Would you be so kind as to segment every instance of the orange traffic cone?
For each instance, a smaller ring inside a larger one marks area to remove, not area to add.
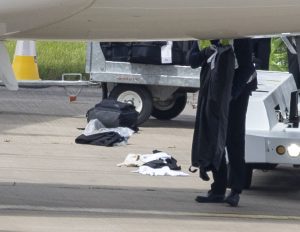
[[[35,41],[27,40],[18,40],[16,45],[15,54],[13,62],[13,69],[17,80],[23,80],[27,81],[32,80],[40,80],[38,69],[38,67],[36,57],[36,50]]]

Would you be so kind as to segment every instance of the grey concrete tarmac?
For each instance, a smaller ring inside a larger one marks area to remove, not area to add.
[[[224,204],[200,204],[193,201],[197,195],[206,193],[210,186],[210,182],[201,182],[197,174],[191,174],[187,177],[159,177],[145,176],[132,172],[137,168],[117,167],[116,164],[122,162],[128,153],[137,153],[144,154],[151,153],[153,149],[158,149],[172,154],[178,161],[184,172],[188,173],[195,112],[189,104],[181,115],[172,121],[164,122],[152,119],[140,127],[140,132],[131,137],[127,146],[110,148],[75,144],[74,140],[82,131],[86,124],[85,115],[86,111],[101,99],[101,90],[97,88],[85,88],[79,96],[76,102],[70,103],[63,88],[29,89],[22,89],[17,92],[10,92],[1,87],[0,97],[0,231],[163,231],[167,230],[176,231],[298,231],[300,227],[300,170],[284,166],[270,172],[254,171],[253,188],[243,192],[239,208],[232,208]]]

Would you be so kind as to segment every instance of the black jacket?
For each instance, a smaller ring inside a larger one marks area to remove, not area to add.
[[[218,170],[223,155],[226,144],[229,104],[232,98],[236,98],[245,91],[251,92],[257,88],[257,79],[255,78],[250,82],[251,77],[255,72],[254,66],[252,62],[252,48],[250,39],[239,39],[234,41],[234,53],[231,46],[216,46],[217,52],[215,59],[215,68],[211,69],[211,64],[207,63],[207,59],[215,52],[211,48],[207,48],[200,51],[197,45],[190,51],[189,61],[192,68],[202,67],[200,77],[200,88],[194,134],[192,148],[192,166],[208,171],[209,170]],[[235,57],[239,66],[235,70]]]
[[[247,91],[251,92],[257,89],[257,78],[255,78],[249,82],[249,78],[255,73],[255,68],[253,64],[252,57],[252,44],[251,39],[236,39],[233,44],[235,55],[238,65],[238,67],[235,72],[232,89],[232,97],[235,98],[239,96],[243,91]],[[197,43],[195,43],[189,54],[189,62],[192,68],[197,68],[204,65],[202,64],[206,62],[206,59],[214,52],[210,48],[206,48],[200,51]]]
[[[200,89],[199,93],[197,111],[194,134],[192,148],[192,166],[208,171],[214,169],[218,169],[223,155],[226,143],[226,139],[229,105],[231,98],[231,92],[233,79],[234,75],[235,59],[233,50],[231,46],[221,46],[215,48],[217,53],[213,56],[211,56],[215,51],[209,48],[191,54],[191,57],[190,61],[193,67],[197,67],[200,63],[202,67],[200,77]],[[209,57],[215,57],[211,63],[206,62]]]

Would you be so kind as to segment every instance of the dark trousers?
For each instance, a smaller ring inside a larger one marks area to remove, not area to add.
[[[245,91],[236,99],[231,100],[230,104],[228,122],[227,137],[226,146],[228,157],[230,169],[230,174],[229,178],[231,189],[239,193],[241,193],[243,189],[245,176],[245,128],[246,116],[249,98],[250,94],[248,91]],[[225,194],[227,186],[227,181],[228,173],[225,152],[224,153],[219,170],[214,170],[213,173],[214,182],[211,186],[212,192],[216,194]]]

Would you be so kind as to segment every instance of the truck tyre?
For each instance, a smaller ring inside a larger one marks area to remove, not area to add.
[[[114,99],[121,102],[124,102],[133,104],[136,108],[136,110],[139,114],[138,118],[138,122],[137,124],[139,125],[143,123],[148,120],[151,114],[153,105],[151,93],[149,91],[146,87],[138,85],[117,85],[117,86],[113,88],[109,95],[109,99]]]
[[[172,99],[165,101],[158,101],[153,103],[153,105],[152,116],[160,120],[169,120],[174,118],[178,116],[184,109],[186,105],[187,101],[187,93],[182,93],[184,94],[176,94],[172,96]]]

